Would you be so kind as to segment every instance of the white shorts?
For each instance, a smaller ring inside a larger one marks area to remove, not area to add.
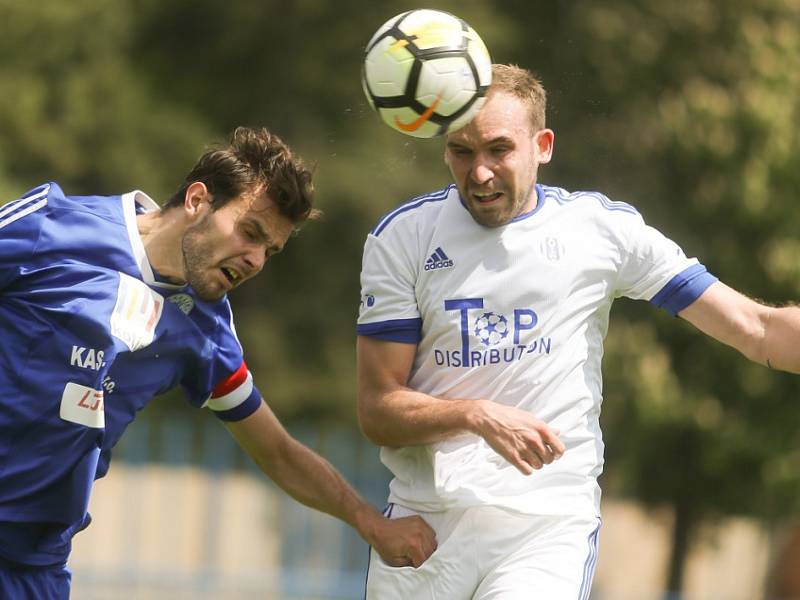
[[[389,566],[371,549],[365,598],[373,600],[588,600],[597,555],[600,521],[598,517],[527,515],[489,506],[467,508],[435,513],[421,513],[396,505],[390,505],[390,518],[397,518],[418,514],[437,532],[438,549],[420,568]]]

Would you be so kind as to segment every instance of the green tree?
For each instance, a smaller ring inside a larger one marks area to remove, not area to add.
[[[800,144],[793,128],[799,109],[797,91],[800,87],[800,7],[777,0],[762,0],[745,4],[705,1],[683,6],[654,0],[554,3],[540,13],[517,1],[504,6],[520,16],[519,29],[532,31],[508,58],[527,55],[524,64],[539,71],[551,93],[551,122],[557,131],[555,164],[542,175],[568,187],[599,189],[636,205],[648,220],[702,260],[721,279],[743,292],[779,301],[799,297],[800,265],[797,260],[800,175],[794,165]],[[751,364],[729,349],[704,339],[689,327],[638,303],[621,303],[612,320],[604,365],[606,395],[604,417],[609,465],[604,487],[631,494],[650,504],[670,504],[675,511],[674,540],[667,590],[680,591],[685,557],[699,522],[728,514],[774,516],[797,510],[796,432],[798,379]]]
[[[197,114],[187,108],[163,104],[156,90],[149,87],[139,72],[130,42],[137,22],[130,2],[107,0],[79,0],[67,3],[56,0],[29,3],[0,0],[0,14],[4,20],[0,46],[0,186],[5,200],[41,182],[43,178],[55,178],[73,193],[111,193],[139,187],[160,195],[177,186],[176,176],[185,170],[198,150],[214,133]]]

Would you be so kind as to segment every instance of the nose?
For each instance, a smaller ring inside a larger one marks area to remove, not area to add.
[[[257,274],[265,265],[267,258],[266,253],[262,245],[253,245],[244,256],[244,261],[251,270],[251,275]]]
[[[494,177],[494,173],[489,162],[485,158],[480,155],[477,155],[474,161],[470,173],[470,178],[477,184],[481,185],[486,183]]]

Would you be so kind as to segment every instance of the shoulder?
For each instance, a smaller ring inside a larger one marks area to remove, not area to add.
[[[639,217],[639,213],[635,207],[625,202],[612,200],[602,193],[594,191],[568,191],[562,188],[552,186],[540,185],[545,201],[563,209],[580,211],[585,213],[609,216],[635,215]]]
[[[34,215],[24,220],[23,224],[31,225],[38,222],[38,217],[45,213],[46,207],[63,198],[63,194],[58,186],[52,183],[46,183],[29,190],[19,198],[0,205],[0,229],[10,225],[29,215]]]
[[[0,207],[2,224],[7,224],[30,214],[36,213],[35,217],[52,219],[54,226],[64,226],[70,224],[92,222],[94,226],[105,221],[120,224],[124,219],[121,196],[68,196],[56,182],[48,182],[30,190],[17,199]],[[37,219],[26,220],[31,223]]]
[[[568,191],[559,187],[542,186],[542,194],[545,199],[545,205],[560,226],[576,231],[587,232],[622,243],[645,225],[643,218],[635,207],[625,202],[612,200],[607,196],[597,191]]]
[[[431,223],[442,209],[447,199],[453,194],[457,194],[455,185],[451,184],[439,190],[412,198],[381,217],[370,233],[373,236],[377,237],[386,232],[399,227],[415,226],[422,222]]]
[[[210,329],[205,336],[205,347],[208,351],[207,360],[202,367],[208,372],[210,386],[215,387],[214,395],[225,395],[244,382],[242,378],[246,374],[249,382],[250,390],[252,389],[252,379],[244,363],[244,352],[235,328],[232,310],[227,296],[215,302],[207,302],[196,297],[197,305],[193,317],[200,330]],[[224,394],[217,388],[221,385],[226,388]],[[236,385],[230,387],[235,380]],[[249,395],[249,390],[245,396]]]
[[[241,353],[241,346],[235,329],[233,312],[227,295],[217,301],[211,302],[199,298],[189,286],[178,293],[168,296],[167,300],[175,305],[208,335],[217,348],[227,352],[232,350],[236,353]]]

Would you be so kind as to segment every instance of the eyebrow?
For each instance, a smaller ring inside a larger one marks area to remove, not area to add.
[[[495,145],[501,143],[513,143],[513,140],[510,136],[502,135],[487,141],[480,145],[489,146]],[[459,148],[472,149],[472,146],[471,146],[454,141],[448,141],[446,144],[447,148],[452,149]]]
[[[283,246],[279,246],[273,242],[271,236],[268,234],[259,221],[251,217],[246,217],[247,222],[256,229],[258,236],[268,244],[267,249],[273,254],[281,252],[283,250]]]

